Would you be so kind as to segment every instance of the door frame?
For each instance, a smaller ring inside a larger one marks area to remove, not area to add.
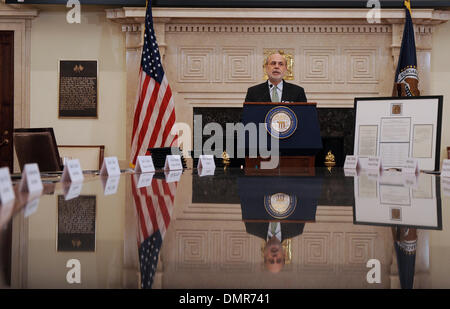
[[[10,31],[14,32],[14,100],[14,119],[13,124],[14,128],[26,128],[30,126],[30,75],[31,68],[30,64],[31,60],[31,31],[32,19],[38,16],[38,11],[35,9],[24,8],[20,5],[7,5],[0,2],[0,30]],[[28,219],[21,216],[15,216],[12,221],[11,248],[11,287],[18,288],[27,286],[28,227]],[[19,172],[19,166],[17,158],[14,152],[13,172]]]
[[[38,16],[37,10],[31,9],[22,9],[6,5],[0,3],[0,31],[14,31],[14,50],[13,54],[14,60],[14,115],[13,128],[30,127],[30,84],[31,38],[31,23],[32,19]],[[13,172],[19,172],[19,167],[15,152],[14,153]]]

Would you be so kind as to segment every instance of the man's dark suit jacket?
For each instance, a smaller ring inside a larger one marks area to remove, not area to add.
[[[294,84],[289,83],[283,80],[283,89],[282,93],[281,102],[308,102],[303,88]],[[271,96],[269,90],[268,81],[248,88],[247,94],[244,102],[271,102]]]
[[[269,222],[245,222],[246,232],[248,233],[266,240],[269,226]],[[281,236],[282,240],[288,238],[292,238],[296,236],[301,235],[303,231],[305,223],[280,223],[281,227]]]

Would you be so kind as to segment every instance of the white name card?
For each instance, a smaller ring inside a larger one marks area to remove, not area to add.
[[[374,156],[369,156],[367,163],[367,169],[369,170],[376,171],[374,170],[380,171],[382,168],[382,161],[380,157]]]
[[[417,188],[419,183],[418,179],[420,175],[411,173],[409,174],[404,174],[403,177],[403,184],[408,187]]]
[[[24,212],[24,217],[26,218],[30,216],[37,211],[39,205],[39,201],[40,201],[39,197],[37,198],[36,198],[26,204]]]
[[[141,188],[150,186],[154,175],[154,173],[141,173],[143,174],[136,175],[135,173],[134,177],[135,176],[136,187],[138,188]]]
[[[441,177],[450,177],[450,161],[449,159],[445,159],[444,161],[443,159],[443,163],[441,173]]]
[[[120,180],[120,175],[118,176],[113,176],[105,178],[106,177],[102,177],[102,182],[104,190],[104,195],[111,195],[116,193],[118,189]]]
[[[200,155],[199,160],[197,165],[197,169],[215,169],[215,164],[213,155]]]
[[[416,159],[410,158],[406,160],[405,163],[404,167],[402,169],[402,173],[405,174],[415,174],[419,173],[419,171],[418,160]]]
[[[167,155],[166,158],[164,168],[164,170],[168,170],[173,171],[178,170],[182,170],[183,168],[181,161],[181,156],[179,155]]]
[[[66,161],[61,179],[62,182],[72,182],[76,183],[83,182],[84,178],[80,163],[78,159],[73,159],[71,160],[66,160]]]
[[[119,176],[120,174],[120,168],[119,166],[117,157],[105,157],[100,171],[100,175],[105,176]]]
[[[12,201],[8,201],[10,202],[4,203],[2,204],[0,208],[0,227],[3,227],[10,219],[12,215],[15,203]]]
[[[379,180],[381,178],[382,172],[383,171],[375,170],[367,170],[367,175],[368,179],[377,180]]]
[[[175,182],[179,182],[182,174],[182,170],[177,170],[179,171],[173,171],[165,172],[165,181],[168,183]]]
[[[359,159],[357,156],[353,156],[347,155],[345,161],[344,165],[344,169],[354,169],[358,168],[360,164],[359,163]]]
[[[209,176],[214,175],[215,169],[216,168],[201,168],[199,169],[198,170],[198,175],[201,177],[205,176]]]
[[[344,169],[344,173],[346,177],[355,177],[359,175],[359,170],[357,169]]]
[[[1,204],[5,204],[15,199],[15,196],[8,167],[3,167],[5,168],[0,168],[0,202]]]
[[[80,195],[82,190],[83,184],[82,182],[71,182],[70,185],[65,185],[63,189],[64,191],[64,197],[66,201],[72,199],[76,198]]]
[[[150,173],[155,172],[155,170],[152,158],[151,156],[138,156],[136,165],[135,170],[136,173]]]
[[[43,186],[40,175],[39,169],[37,163],[31,163],[29,164],[25,164],[24,166],[24,170],[22,173],[22,177],[21,182],[19,186],[19,190],[22,192],[26,192],[27,191],[31,194],[40,192],[43,190]]]

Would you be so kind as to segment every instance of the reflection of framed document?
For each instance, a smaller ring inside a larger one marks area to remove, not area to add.
[[[59,65],[59,117],[82,117],[97,118],[98,84],[97,75],[98,77],[98,71],[97,60],[60,60]]]
[[[439,170],[443,100],[443,96],[420,96],[415,97],[355,98],[355,109],[356,113],[355,122],[354,154],[359,155],[362,168],[366,168],[368,159],[365,155],[375,148],[382,160],[383,168],[402,168],[407,158],[417,158],[420,170]],[[371,144],[373,140],[370,128],[379,125],[376,147]]]
[[[82,195],[77,198],[66,201],[63,195],[58,195],[58,211],[57,244],[57,251],[95,251],[96,211],[96,196],[90,196]]]
[[[401,221],[401,208],[390,208],[390,219],[394,221]]]
[[[432,199],[433,197],[433,175],[424,174],[418,178],[418,182],[417,186],[412,189],[412,197],[415,199]]]
[[[380,194],[380,203],[383,204],[395,205],[410,206],[411,204],[411,200],[410,191],[409,187],[399,186],[395,186],[381,185],[379,186]]]
[[[417,190],[403,185],[385,185],[379,182],[379,194],[380,198],[361,197],[356,194],[356,190],[361,177],[355,177],[355,198],[353,212],[354,223],[359,224],[381,226],[399,226],[412,227],[424,229],[442,230],[442,204],[439,190],[441,178],[429,174],[421,173],[418,177],[419,188]],[[412,196],[410,193],[412,189]]]
[[[361,198],[377,198],[378,196],[378,191],[377,193],[378,188],[378,184],[377,180],[373,179],[371,179],[365,175],[361,175],[358,179],[358,196]]]

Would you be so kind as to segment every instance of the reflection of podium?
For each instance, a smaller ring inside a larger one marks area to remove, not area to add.
[[[260,152],[261,148],[269,150],[272,149],[271,138],[277,139],[279,143],[279,162],[278,169],[284,170],[288,170],[293,167],[314,167],[315,163],[315,156],[322,148],[322,143],[316,107],[316,103],[304,103],[296,102],[292,103],[254,102],[246,102],[244,105],[242,118],[244,126],[252,123],[256,124],[258,137],[250,137],[246,131],[245,149],[246,153],[246,168],[260,168],[261,162],[270,160],[270,158],[263,158]],[[264,128],[266,131],[266,145],[262,145],[260,138],[265,136],[260,130],[260,123],[264,124]]]
[[[321,194],[322,186],[322,177],[299,177],[255,176],[245,176],[238,179],[239,194],[242,211],[242,219],[245,223],[252,222],[267,222],[274,221],[296,223],[314,222],[318,200]]]

